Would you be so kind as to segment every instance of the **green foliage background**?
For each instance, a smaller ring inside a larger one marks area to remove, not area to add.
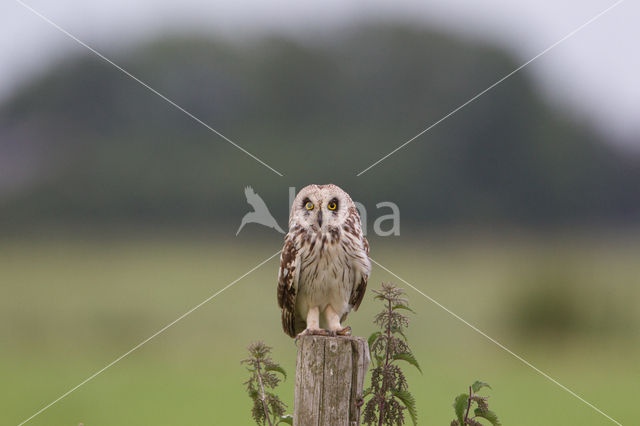
[[[640,200],[635,195],[640,174],[640,158],[632,153],[615,151],[605,136],[545,102],[525,69],[362,177],[354,175],[518,66],[520,62],[500,49],[471,40],[457,39],[412,26],[372,24],[302,39],[273,36],[233,42],[194,36],[170,36],[135,47],[105,52],[118,63],[286,175],[280,178],[95,56],[82,52],[63,60],[20,91],[0,109],[0,151],[20,172],[5,171],[0,222],[6,228],[86,223],[96,227],[113,223],[179,225],[235,224],[246,208],[241,190],[251,184],[272,207],[277,218],[283,223],[288,215],[287,187],[332,182],[342,186],[371,209],[375,203],[388,199],[399,204],[406,224],[429,225],[457,223],[490,226],[497,224],[538,225],[637,223]]]
[[[0,410],[4,424],[18,423],[276,251],[281,243],[279,237],[248,248],[215,238],[157,238],[153,241],[102,238],[95,240],[4,241],[0,265],[3,278],[3,296],[0,300]],[[640,246],[622,238],[525,240],[494,239],[472,244],[423,235],[431,248],[422,246],[419,241],[407,242],[400,248],[385,239],[372,244],[373,257],[624,424],[632,424],[637,415],[633,402],[637,385],[640,329],[637,280]],[[277,260],[273,260],[33,420],[32,425],[195,424],[251,424],[250,403],[242,386],[247,371],[237,362],[246,357],[247,343],[259,337],[274,347],[273,356],[287,371],[290,378],[278,387],[284,400],[292,407],[296,349],[292,340],[281,331],[275,295]],[[407,368],[407,374],[423,424],[448,424],[452,417],[451,402],[479,373],[492,379],[491,405],[505,425],[575,424],[606,425],[604,418],[408,288],[414,315],[407,335],[424,374]],[[585,328],[560,327],[555,333],[530,333],[510,310],[538,288],[529,284],[532,267],[541,270],[563,261],[579,288],[569,299]],[[370,321],[379,308],[369,292],[359,311],[348,319],[356,335],[368,336],[375,329]],[[370,283],[396,280],[378,268],[374,268]],[[545,410],[529,410],[532,404]]]

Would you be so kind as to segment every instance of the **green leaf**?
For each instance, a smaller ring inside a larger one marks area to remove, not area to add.
[[[403,329],[393,328],[392,327],[392,332],[397,333],[399,333],[405,341],[409,341],[408,340],[406,336],[402,330]]]
[[[402,360],[407,362],[416,367],[420,372],[422,375],[422,371],[418,363],[413,354],[409,352],[403,352],[405,353],[400,353],[396,354],[393,356],[393,360]]]
[[[286,424],[293,425],[293,416],[291,415],[286,415],[280,417],[277,424],[281,424],[282,423]]]
[[[265,371],[272,371],[281,373],[284,376],[285,380],[287,376],[286,372],[281,366],[277,365],[268,365],[270,366],[265,366]]]
[[[369,336],[368,341],[369,350],[371,351],[371,347],[372,345],[375,341],[381,334],[381,332],[380,331],[376,331]]]
[[[479,408],[476,408],[474,412],[476,417],[480,417],[485,419],[489,421],[493,426],[500,426],[501,424],[497,416],[493,411],[489,410],[483,410]]]
[[[409,391],[405,390],[400,390],[394,389],[390,391],[394,396],[401,400],[403,404],[407,409],[414,425],[417,425],[417,416],[416,403],[415,399]]]
[[[407,306],[403,304],[398,304],[394,306],[393,306],[392,310],[403,309],[403,310],[407,310],[413,313],[416,313],[412,309]]]
[[[457,418],[461,426],[464,424],[464,417],[465,411],[467,407],[468,401],[469,396],[465,393],[466,394],[461,394],[456,397],[453,405],[455,412]]]
[[[471,387],[473,392],[477,392],[484,387],[491,389],[491,387],[488,383],[476,380],[472,385]]]
[[[384,354],[380,354],[382,355],[375,355],[376,364],[379,366],[383,364],[385,360],[385,358]]]

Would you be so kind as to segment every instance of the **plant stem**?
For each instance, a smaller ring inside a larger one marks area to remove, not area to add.
[[[469,396],[467,404],[467,407],[464,419],[464,424],[466,424],[468,419],[468,417],[470,410],[472,399],[473,394],[472,393],[472,389],[470,385],[469,388]]]
[[[261,374],[260,365],[260,361],[256,359],[256,367],[257,375],[261,393],[261,399],[265,416],[265,418],[270,426],[273,426],[271,421],[269,412],[268,407],[266,401],[264,386]]]
[[[393,311],[391,301],[392,300],[388,299],[388,312],[389,316],[386,329],[386,336],[385,359],[384,369],[385,373],[389,365],[389,344],[391,336],[391,316]],[[383,417],[385,405],[385,401],[382,397],[379,404],[379,419],[378,426],[382,426],[383,422]],[[386,385],[386,373],[383,377],[382,389],[381,390],[385,395],[387,390]]]
[[[386,333],[387,335],[387,339],[385,359],[385,366],[386,368],[389,364],[389,344],[391,336],[391,318],[393,310],[392,309],[391,300],[388,300],[388,312],[389,316]]]

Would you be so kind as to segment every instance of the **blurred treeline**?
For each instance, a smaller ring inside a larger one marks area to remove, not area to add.
[[[288,186],[332,182],[340,185],[374,211],[376,201],[391,200],[400,205],[403,221],[417,225],[468,224],[564,225],[569,224],[625,224],[639,218],[640,157],[618,151],[607,137],[546,103],[525,69],[362,176],[354,175],[518,66],[520,62],[499,48],[469,40],[457,39],[416,27],[371,24],[305,39],[276,36],[234,41],[196,36],[173,36],[135,47],[105,49],[110,58],[284,174],[280,178],[92,54],[81,50],[46,70],[0,107],[0,216],[2,226],[20,229],[28,226],[79,223],[92,225],[159,223],[166,225],[207,224],[236,224],[247,208],[242,188],[252,184],[282,224],[286,224]]]

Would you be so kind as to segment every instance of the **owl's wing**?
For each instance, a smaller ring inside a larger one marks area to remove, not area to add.
[[[292,337],[296,337],[295,322],[295,305],[298,286],[298,280],[300,273],[300,257],[295,246],[294,238],[291,234],[287,234],[281,256],[281,263],[278,276],[278,283],[277,294],[278,304],[282,311],[282,324],[284,332]]]
[[[349,304],[353,307],[354,311],[358,309],[364,297],[366,290],[369,275],[369,271],[361,273],[360,281],[353,286],[352,291],[350,297]],[[363,247],[368,262],[369,260],[369,245],[366,237],[362,236]]]

